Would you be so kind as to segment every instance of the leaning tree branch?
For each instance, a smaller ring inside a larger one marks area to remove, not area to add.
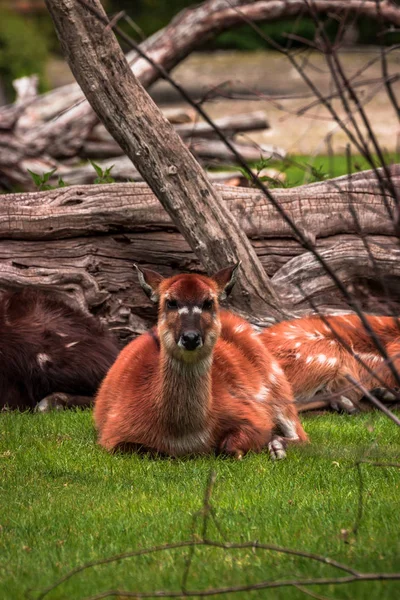
[[[240,286],[235,298],[235,305],[246,313],[258,314],[263,317],[283,317],[289,314],[281,305],[260,262],[246,235],[239,229],[233,215],[226,209],[219,195],[170,123],[165,118],[131,71],[111,28],[105,26],[86,6],[72,0],[45,0],[54,22],[58,36],[73,73],[99,118],[137,168],[209,273],[240,259],[243,264]],[[91,0],[90,5],[96,12],[106,18],[99,0]]]

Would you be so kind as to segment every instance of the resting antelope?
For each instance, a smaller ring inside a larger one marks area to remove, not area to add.
[[[393,389],[398,384],[384,360],[373,339],[366,330],[358,316],[349,314],[341,316],[311,316],[281,323],[265,330],[260,336],[267,348],[278,360],[291,384],[300,411],[319,406],[318,394],[332,394],[332,407],[354,413],[359,407],[359,403],[364,394],[362,390],[350,382],[347,376],[351,377],[368,390],[379,389],[382,399],[394,401],[395,397],[391,392],[380,388],[386,386]],[[367,320],[388,355],[394,358],[394,367],[400,368],[400,328],[397,320],[392,317],[367,316]],[[372,376],[371,371],[375,372],[379,379]],[[369,367],[370,371],[362,365]]]
[[[121,353],[106,377],[96,398],[94,416],[99,435],[99,442],[107,449],[125,448],[144,449],[170,455],[177,456],[217,451],[238,457],[251,450],[258,451],[268,445],[272,458],[280,458],[285,455],[282,438],[274,437],[274,429],[278,428],[286,439],[302,441],[307,439],[297,415],[290,386],[278,364],[264,347],[260,338],[246,321],[231,313],[219,310],[219,300],[226,298],[235,283],[238,265],[218,272],[213,278],[192,274],[182,274],[166,279],[154,271],[137,268],[141,286],[152,301],[159,303],[158,324],[154,329],[131,342]]]
[[[99,386],[102,379],[118,354],[116,343],[95,318],[84,314],[80,311],[72,308],[54,296],[38,290],[25,288],[20,291],[5,292],[0,298],[0,409],[34,409],[45,410],[52,405],[75,406],[89,405]]]

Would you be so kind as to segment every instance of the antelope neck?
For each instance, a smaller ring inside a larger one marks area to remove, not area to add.
[[[212,399],[211,392],[211,380],[212,354],[197,362],[189,363],[174,358],[161,347],[160,356],[160,387],[159,406],[161,422],[169,434],[177,436],[198,432],[206,429]]]

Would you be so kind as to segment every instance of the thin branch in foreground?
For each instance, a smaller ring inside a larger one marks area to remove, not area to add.
[[[358,505],[356,518],[352,529],[353,535],[357,536],[363,516],[364,512],[364,482],[363,475],[361,467],[359,460],[355,465],[357,471],[358,479]]]
[[[196,590],[186,591],[184,597],[207,597],[231,593],[248,592],[265,589],[274,589],[286,587],[324,585],[338,585],[354,583],[378,581],[400,581],[400,573],[361,573],[357,575],[338,578],[320,578],[298,579],[275,581],[263,581],[252,584],[214,588],[206,590]],[[182,598],[182,592],[165,591],[163,590],[145,593],[114,589],[106,591],[86,598],[83,600],[99,600],[110,597],[127,598]]]
[[[209,474],[203,500],[203,504],[201,509],[193,515],[191,531],[191,537],[193,541],[195,538],[195,532],[197,521],[200,516],[203,518],[202,529],[202,539],[206,538],[209,517],[212,510],[211,501],[211,497],[216,478],[216,474],[215,470],[211,470]],[[182,575],[181,586],[182,592],[185,593],[187,589],[187,583],[195,552],[196,546],[194,545],[189,548],[189,551],[185,561],[185,567]]]
[[[130,558],[161,552],[185,548],[190,548],[191,546],[202,547],[211,547],[223,550],[242,549],[262,550],[285,554],[318,562],[345,572],[354,577],[361,575],[358,571],[345,564],[325,556],[312,553],[255,541],[239,543],[226,543],[205,539],[203,540],[190,540],[145,548],[134,551],[123,553],[106,558],[88,562],[71,570],[55,582],[47,587],[37,596],[37,600],[41,600],[47,596],[50,592],[76,575],[91,568],[103,565],[118,562]],[[177,594],[182,595],[182,591]],[[299,582],[301,585],[305,582]]]
[[[363,392],[364,396],[368,398],[373,404],[383,412],[395,423],[400,427],[400,419],[372,394],[359,382],[354,379],[351,375],[345,375],[346,379],[351,383],[359,388]]]
[[[294,587],[303,593],[317,600],[331,600],[330,598],[321,595],[311,591],[304,587],[300,585],[295,585]]]

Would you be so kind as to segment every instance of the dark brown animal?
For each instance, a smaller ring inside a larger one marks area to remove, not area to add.
[[[124,349],[107,375],[98,393],[94,413],[100,444],[109,450],[126,447],[139,447],[175,456],[213,452],[222,452],[239,458],[248,451],[260,451],[268,445],[272,458],[284,458],[283,438],[276,437],[276,428],[290,441],[306,441],[307,437],[298,418],[290,385],[278,363],[266,349],[248,322],[233,314],[219,309],[219,301],[228,295],[235,282],[237,266],[219,271],[213,278],[192,274],[184,274],[165,279],[153,271],[138,269],[140,283],[149,297],[160,305],[157,328],[137,338]]]
[[[33,409],[40,402],[39,409],[43,410],[53,403],[58,403],[69,406],[78,405],[89,405],[107,371],[117,357],[118,351],[117,344],[96,319],[70,307],[64,302],[44,292],[28,288],[19,291],[5,292],[0,298],[0,409]]]

